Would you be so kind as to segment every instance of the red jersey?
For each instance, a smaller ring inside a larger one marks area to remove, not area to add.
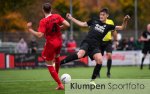
[[[60,26],[64,20],[65,19],[61,17],[61,16],[57,14],[53,14],[47,17],[42,19],[40,22],[39,26],[38,31],[44,33],[44,35],[47,40],[48,42],[48,40],[52,40],[57,38],[61,38]]]
[[[53,14],[47,17],[42,19],[40,22],[39,26],[38,31],[44,33],[44,35],[46,39],[46,43],[44,47],[44,49],[42,53],[42,57],[46,60],[49,61],[54,60],[55,56],[59,54],[62,46],[62,38],[60,30],[60,26],[64,20],[65,19],[61,17],[61,16],[57,14]]]

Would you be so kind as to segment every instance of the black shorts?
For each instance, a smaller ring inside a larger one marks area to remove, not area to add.
[[[112,45],[112,41],[103,41],[101,45],[100,46],[101,52],[103,56],[104,54],[105,50],[107,53],[112,53],[113,50]]]
[[[90,43],[86,41],[83,41],[80,46],[80,50],[81,49],[86,51],[86,53],[84,57],[87,56],[89,56],[91,60],[94,60],[93,56],[95,56],[93,55],[97,53],[101,53],[101,52],[99,48],[99,45],[95,43]]]
[[[144,46],[143,50],[142,48],[142,53],[145,54],[150,53],[150,46]]]

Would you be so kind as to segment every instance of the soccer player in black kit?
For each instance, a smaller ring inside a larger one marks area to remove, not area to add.
[[[142,52],[144,55],[142,59],[140,69],[143,69],[143,63],[145,58],[148,53],[150,54],[150,24],[147,25],[147,30],[142,33],[141,39],[144,43],[144,48],[143,46]],[[150,68],[150,63],[149,65],[149,70]]]
[[[63,60],[62,59],[61,64],[64,64],[74,60],[79,59],[87,55],[91,58],[91,59],[96,61],[96,65],[94,69],[93,74],[91,78],[93,80],[90,82],[93,82],[96,78],[100,71],[100,69],[102,65],[102,58],[101,49],[99,48],[102,42],[102,40],[107,33],[112,30],[123,30],[125,28],[130,17],[128,15],[124,17],[123,24],[120,26],[109,25],[105,23],[106,20],[108,16],[108,10],[105,8],[101,10],[99,15],[100,19],[90,20],[87,22],[83,22],[78,20],[73,17],[69,13],[66,15],[68,19],[72,21],[76,24],[81,27],[89,27],[90,30],[89,31],[87,35],[82,42],[80,46],[80,50],[78,52],[67,57]]]

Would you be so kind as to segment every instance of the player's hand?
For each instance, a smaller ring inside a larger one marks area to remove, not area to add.
[[[32,22],[28,22],[27,25],[28,28],[32,28]]]
[[[67,13],[66,16],[67,19],[71,20],[72,17],[70,13]]]
[[[130,18],[129,14],[128,16],[127,14],[124,18],[124,21],[128,21]]]

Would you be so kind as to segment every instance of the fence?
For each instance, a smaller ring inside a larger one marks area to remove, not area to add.
[[[18,68],[19,68],[23,69],[28,68],[45,67],[45,62],[43,58],[42,58],[40,54],[14,54],[0,53],[0,69]],[[128,65],[136,65],[136,66],[140,65],[142,57],[142,55],[141,51],[114,51],[112,57],[113,61],[112,59],[112,65],[120,66],[121,64],[121,66]],[[95,61],[92,61],[87,57],[80,59],[69,63],[61,67],[69,66],[67,67],[84,66],[95,66]],[[150,65],[150,55],[147,55],[146,60],[145,58],[144,64],[148,65],[149,63]],[[67,55],[70,55],[67,53],[63,53],[62,55],[61,53],[60,60],[64,59]],[[106,66],[107,59],[105,54],[104,56],[103,59],[103,65]]]

